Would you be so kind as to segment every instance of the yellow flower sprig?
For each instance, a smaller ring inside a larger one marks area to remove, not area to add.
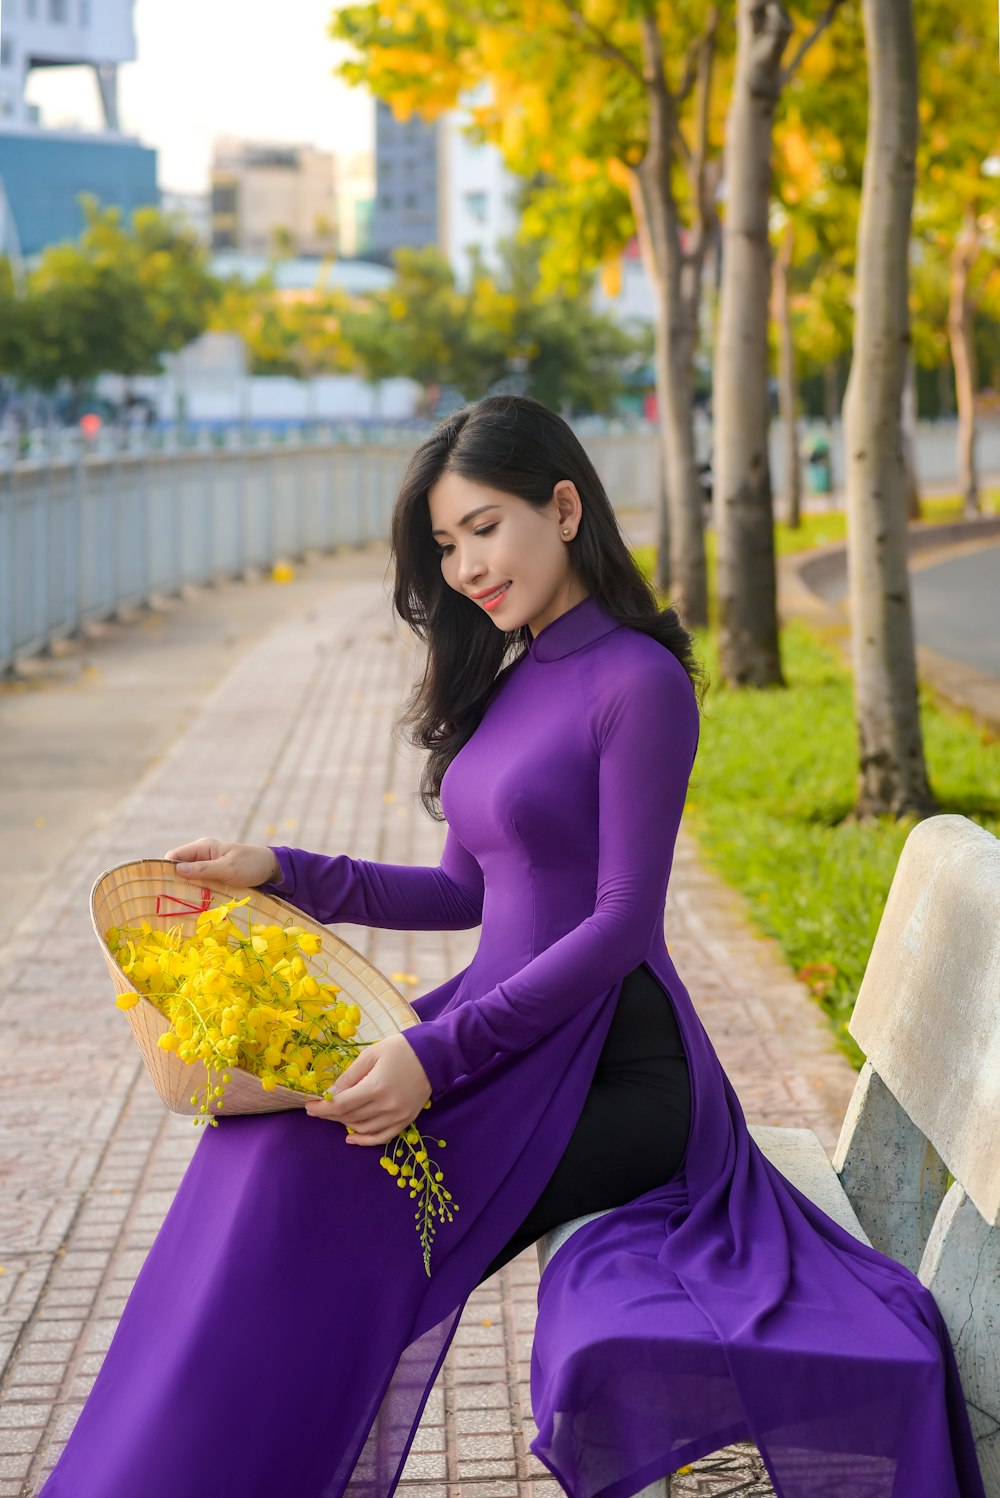
[[[142,920],[135,926],[112,927],[104,934],[110,950],[137,990],[117,997],[117,1006],[125,1010],[147,997],[171,1022],[157,1044],[189,1065],[203,1061],[207,1081],[190,1095],[192,1104],[200,1104],[194,1123],[217,1125],[226,1087],[237,1068],[258,1076],[265,1091],[281,1087],[322,1096],[369,1042],[355,1039],[362,1012],[358,1006],[340,999],[341,987],[329,979],[320,935],[297,926],[249,922],[244,933],[232,913],[249,902],[249,896],[204,910],[197,917],[195,935],[186,938],[179,923],[163,931]],[[436,1220],[451,1221],[456,1208],[415,1122],[385,1145],[380,1163],[400,1187],[409,1186],[411,1199],[421,1197],[416,1216],[427,1275]]]
[[[425,1142],[413,1123],[387,1145],[388,1153],[383,1153],[380,1163],[396,1181],[399,1188],[409,1185],[411,1200],[419,1196],[421,1200],[415,1215],[423,1249],[425,1271],[430,1274],[429,1261],[431,1244],[436,1231],[435,1216],[442,1221],[453,1221],[453,1211],[459,1210],[450,1192],[441,1186],[443,1175],[436,1162],[429,1157]],[[438,1139],[434,1142],[442,1149],[446,1146],[446,1140]],[[429,1100],[423,1107],[430,1107]]]

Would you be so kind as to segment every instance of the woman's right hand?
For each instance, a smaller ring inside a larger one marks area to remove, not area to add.
[[[206,837],[174,849],[164,855],[165,860],[175,863],[177,874],[182,878],[194,881],[205,878],[213,878],[225,883],[240,887],[253,887],[270,882],[281,883],[282,875],[276,856],[269,847],[226,842]]]

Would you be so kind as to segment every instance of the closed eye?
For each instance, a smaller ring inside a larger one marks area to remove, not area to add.
[[[494,522],[477,530],[473,534],[478,536],[485,535],[496,529],[499,522]],[[438,543],[437,548],[438,555],[443,557],[451,552],[454,548],[450,545],[443,546]]]

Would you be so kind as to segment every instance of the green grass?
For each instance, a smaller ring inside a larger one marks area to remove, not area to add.
[[[710,677],[700,744],[684,820],[710,864],[746,897],[751,922],[778,941],[793,971],[805,980],[828,1017],[838,1043],[856,1067],[864,1060],[846,1028],[902,846],[913,821],[856,822],[850,816],[856,793],[856,746],[850,673],[837,653],[796,622],[782,632],[782,655],[788,688],[763,691],[730,691],[720,684],[713,636],[699,635],[697,649]],[[1000,745],[969,717],[922,691],[921,710],[928,768],[940,811],[961,813],[1000,836]],[[652,548],[638,548],[635,557],[645,569],[652,568]]]

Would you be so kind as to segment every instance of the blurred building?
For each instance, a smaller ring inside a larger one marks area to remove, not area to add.
[[[322,259],[318,257],[293,257],[274,264],[272,272],[276,289],[285,300],[307,300],[326,290],[337,289],[352,297],[360,297],[390,285],[393,279],[392,270],[381,264],[360,259]],[[269,269],[268,256],[221,249],[214,254],[210,263],[212,273],[223,279],[238,278],[249,284]]]
[[[95,194],[104,205],[118,205],[126,218],[139,206],[158,203],[156,153],[120,131],[116,78],[120,64],[136,57],[131,0],[4,0],[0,14],[0,183],[8,211],[0,217],[8,246],[16,241],[25,257],[33,255],[49,243],[77,237],[84,222],[77,195],[86,191]],[[47,130],[25,96],[32,70],[73,65],[92,67],[99,96],[104,129],[99,131]]]
[[[637,236],[633,236],[622,250],[617,267],[617,288],[613,293],[606,291],[598,277],[591,300],[595,310],[607,314],[622,323],[637,322],[654,323],[656,313],[656,304],[654,291],[641,260]]]
[[[202,243],[210,246],[212,230],[210,193],[178,192],[162,190],[160,205],[163,212],[176,217],[195,233]]]
[[[354,153],[336,153],[336,190],[339,252],[342,257],[365,258],[371,254],[374,200],[375,194],[375,167],[373,153],[368,150]]]
[[[397,120],[386,101],[375,100],[375,192],[369,258],[388,265],[396,248],[436,246],[447,257],[459,283],[467,283],[471,250],[478,250],[487,266],[496,269],[498,239],[516,231],[518,215],[518,179],[506,169],[496,146],[471,140],[466,130],[472,120],[471,108],[486,99],[488,84],[463,95],[458,106],[429,123],[415,114],[405,121]]]
[[[337,254],[338,244],[335,158],[308,145],[248,142],[222,137],[215,145],[211,174],[211,246],[218,250],[234,249],[252,254],[266,254],[282,241],[290,252],[305,256]]]
[[[461,96],[460,107],[442,115],[438,140],[438,241],[460,285],[467,285],[472,256],[477,250],[485,266],[493,272],[499,269],[499,241],[517,234],[521,179],[507,169],[498,148],[487,142],[477,142],[469,134],[474,108],[489,101],[489,85],[485,83]]]
[[[369,258],[390,266],[393,251],[401,247],[421,248],[439,243],[438,182],[438,141],[440,122],[427,123],[415,114],[405,121],[397,120],[386,101],[377,98],[375,105],[375,195],[372,218]]]

